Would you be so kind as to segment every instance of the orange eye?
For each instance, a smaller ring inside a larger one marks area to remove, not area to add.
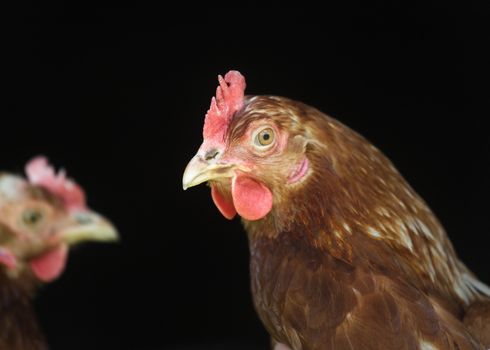
[[[261,146],[263,147],[271,145],[273,143],[275,135],[274,134],[274,130],[271,128],[266,128],[262,130],[256,135],[255,142],[256,146]]]

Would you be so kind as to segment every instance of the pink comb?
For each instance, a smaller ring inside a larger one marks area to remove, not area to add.
[[[204,140],[212,140],[218,143],[223,142],[227,129],[228,125],[234,113],[243,107],[244,93],[246,85],[245,78],[240,72],[232,70],[227,73],[224,78],[220,74],[218,77],[219,85],[216,91],[216,97],[213,97],[211,101],[211,105],[206,115],[203,131]]]
[[[49,164],[47,159],[42,156],[38,156],[27,163],[25,169],[28,179],[31,184],[43,187],[53,194],[62,199],[65,205],[68,210],[77,209],[82,209],[86,207],[85,195],[82,189],[75,183],[66,177],[65,171],[62,169],[56,174],[54,169]]]

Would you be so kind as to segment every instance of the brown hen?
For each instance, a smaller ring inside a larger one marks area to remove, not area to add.
[[[43,283],[51,282],[61,275],[66,265],[69,247],[82,241],[112,241],[118,238],[115,228],[105,219],[87,207],[83,190],[74,182],[66,178],[63,170],[56,174],[43,157],[38,157],[29,162],[26,168],[28,179],[5,173],[0,173],[0,350],[46,350],[47,346],[43,335],[37,322],[31,302],[38,287]]]
[[[214,202],[225,217],[231,219],[237,213],[241,216],[249,238],[251,261],[250,265],[253,296],[256,310],[278,349],[288,347],[295,350],[394,349],[484,349],[490,346],[490,289],[473,275],[458,258],[443,228],[428,206],[407,183],[388,159],[366,139],[336,120],[309,106],[286,98],[271,96],[244,96],[245,80],[239,72],[232,71],[222,78],[205,120],[203,144],[186,169],[183,180],[184,189],[206,181],[210,183]]]

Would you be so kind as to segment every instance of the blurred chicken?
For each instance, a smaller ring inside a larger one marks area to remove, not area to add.
[[[205,119],[202,145],[187,167],[183,177],[184,189],[209,181],[213,201],[224,216],[230,220],[237,212],[242,218],[250,243],[252,288],[255,306],[277,349],[316,350],[416,349],[420,350],[483,349],[490,347],[490,288],[478,280],[458,258],[443,228],[426,204],[405,181],[392,164],[379,150],[354,131],[310,106],[286,98],[271,96],[244,96],[245,80],[239,72],[231,71],[219,79],[219,86]]]
[[[39,328],[30,302],[39,284],[52,281],[62,273],[66,263],[69,246],[84,241],[112,241],[118,238],[115,228],[106,220],[86,207],[84,193],[78,185],[66,178],[64,172],[56,174],[45,158],[37,157],[27,164],[26,169],[28,180],[17,176],[4,173],[0,174],[0,350],[33,350],[48,349]]]

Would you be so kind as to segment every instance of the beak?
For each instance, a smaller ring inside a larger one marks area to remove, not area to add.
[[[69,245],[73,245],[87,241],[97,241],[108,242],[117,241],[119,237],[117,230],[108,220],[93,212],[89,211],[78,211],[71,214],[69,222],[66,227],[61,229],[58,237],[60,241]]]
[[[213,157],[208,160],[204,160],[202,156],[198,153],[191,159],[186,168],[183,175],[183,188],[184,190],[210,180],[214,180],[220,178],[224,178],[233,177],[233,172],[235,165],[223,163],[218,163],[216,157]]]

